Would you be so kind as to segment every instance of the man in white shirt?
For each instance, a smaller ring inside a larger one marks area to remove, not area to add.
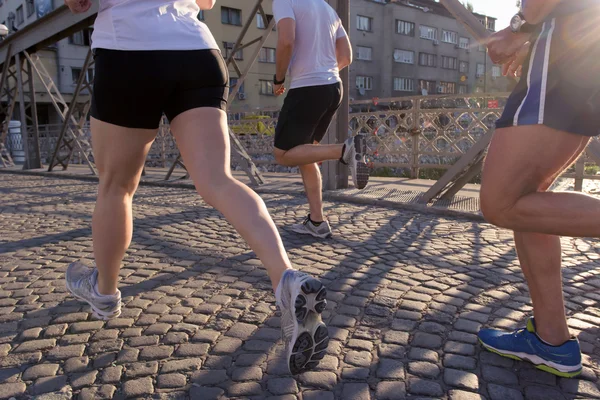
[[[278,29],[278,41],[276,57],[277,66],[274,78],[274,93],[279,96],[285,92],[284,82],[288,68],[291,80],[290,89],[282,108],[276,129],[274,155],[279,164],[289,166],[299,166],[310,206],[310,213],[302,224],[293,225],[292,230],[298,233],[324,238],[331,236],[331,229],[323,214],[321,176],[318,163],[329,160],[336,160],[349,165],[355,186],[362,190],[368,183],[369,171],[365,161],[366,141],[362,135],[351,137],[344,144],[319,145],[341,103],[343,91],[339,71],[352,63],[352,52],[348,36],[336,12],[323,0],[273,0],[273,10]]]

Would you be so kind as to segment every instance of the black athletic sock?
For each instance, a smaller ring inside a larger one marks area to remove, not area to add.
[[[342,154],[339,160],[342,164],[347,165],[347,163],[343,160],[343,156],[345,152],[346,146],[345,142],[343,145],[342,152]]]
[[[311,219],[310,213],[309,215],[309,219],[313,225],[318,227],[319,226],[324,222],[322,221],[318,222]]]

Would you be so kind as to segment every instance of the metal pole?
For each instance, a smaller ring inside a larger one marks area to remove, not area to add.
[[[348,138],[349,120],[349,66],[340,72],[340,77],[342,82],[343,92],[342,102],[337,114],[337,131],[336,135],[337,139],[337,143],[342,143]],[[350,29],[349,25],[350,19],[350,0],[338,0],[337,11],[345,30],[349,35]],[[336,170],[336,189],[348,188],[348,167],[338,162]]]
[[[36,94],[35,93],[34,77],[31,63],[28,59],[27,64],[28,85],[30,100],[30,105],[31,121],[33,133],[32,137],[33,141],[33,156],[34,154],[33,160],[35,160],[32,167],[35,168],[42,168],[41,153],[40,145],[39,140],[39,128],[37,114]]]
[[[340,71],[340,75],[343,92],[342,102],[336,116],[329,129],[322,143],[331,144],[343,143],[348,138],[349,118],[349,68],[345,68],[344,70]],[[323,190],[330,190],[348,188],[348,167],[337,161],[328,161],[323,163]],[[332,0],[328,2],[335,7],[345,29],[349,33],[349,0],[337,0],[337,4]]]
[[[22,66],[21,53],[17,53],[15,56],[16,68],[17,85],[19,97],[19,105],[21,125],[21,132],[23,147],[25,154],[25,162],[23,166],[24,170],[32,168],[31,154],[29,150],[28,136],[27,121],[25,107],[25,103],[22,71]]]

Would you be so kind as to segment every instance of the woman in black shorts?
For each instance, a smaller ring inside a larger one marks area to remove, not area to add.
[[[228,73],[224,60],[212,35],[206,25],[196,19],[200,9],[212,9],[215,0],[101,0],[92,38],[96,61],[91,114],[91,127],[94,156],[100,177],[97,200],[92,222],[95,268],[74,262],[66,272],[66,286],[74,296],[90,304],[95,316],[106,320],[120,315],[121,297],[117,284],[121,262],[131,242],[133,226],[132,203],[149,149],[155,138],[162,114],[166,115],[186,166],[198,192],[206,202],[217,208],[236,229],[262,261],[270,277],[282,315],[281,324],[291,373],[297,373],[315,367],[324,355],[328,340],[327,330],[320,317],[325,305],[325,289],[319,281],[293,269],[276,228],[261,198],[249,188],[232,177],[230,169],[230,153],[226,112],[228,89]],[[65,4],[75,13],[88,11],[94,0],[65,0]]]

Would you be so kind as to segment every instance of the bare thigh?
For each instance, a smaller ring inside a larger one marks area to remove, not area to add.
[[[137,187],[147,155],[158,130],[137,129],[125,128],[91,118],[92,145],[95,163],[99,172],[101,185],[115,186],[133,193]]]
[[[189,110],[177,116],[171,123],[171,129],[174,135],[186,166],[198,190],[202,191],[201,195],[205,196],[211,187],[216,188],[223,182],[222,177],[231,177],[230,162],[230,146],[228,134],[227,117],[226,113],[220,109],[206,107]]]
[[[545,191],[552,183],[568,166],[573,163],[585,148],[590,138],[584,136],[558,131],[542,125],[531,125],[498,129],[490,145],[483,169],[481,195],[482,209],[496,211],[509,209],[523,196],[532,192]]]

